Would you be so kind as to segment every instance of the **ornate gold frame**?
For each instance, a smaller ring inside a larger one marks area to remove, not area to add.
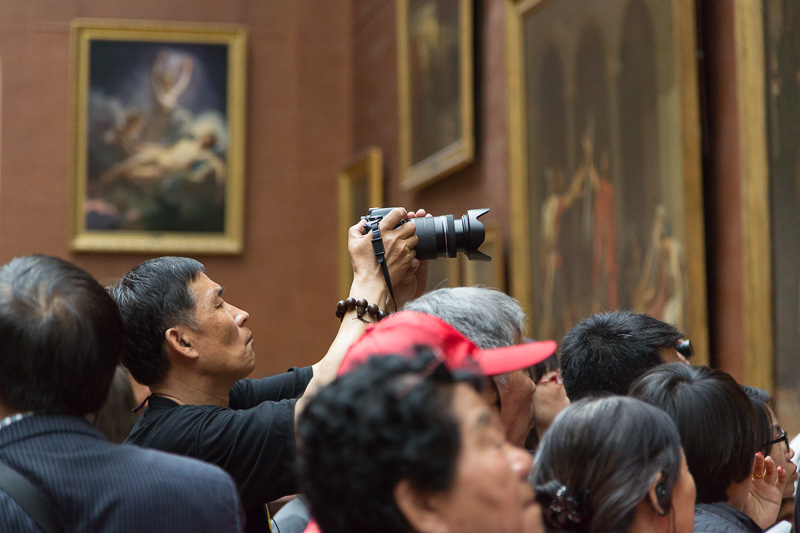
[[[373,146],[362,150],[352,157],[337,177],[338,189],[338,232],[340,240],[339,251],[339,292],[342,298],[347,297],[353,278],[349,255],[347,247],[348,241],[347,236],[349,228],[358,222],[360,216],[366,215],[368,209],[372,207],[382,207],[383,201],[383,156],[381,148]],[[366,190],[366,197],[369,205],[357,205],[358,189]]]
[[[70,246],[72,250],[83,252],[116,252],[237,254],[242,252],[244,244],[244,193],[246,50],[247,31],[244,26],[215,24],[188,24],[102,19],[76,19],[71,26],[72,77],[71,116],[72,140],[71,235]],[[226,45],[228,62],[226,113],[228,128],[227,166],[225,188],[224,231],[219,233],[147,232],[142,231],[86,230],[85,203],[87,198],[89,81],[91,66],[90,43],[97,41],[119,41]]]
[[[408,18],[409,0],[397,0],[397,39],[398,61],[399,103],[399,156],[401,177],[400,181],[402,190],[415,190],[428,185],[464,167],[473,161],[475,150],[474,130],[473,79],[473,13],[471,0],[459,0],[459,36],[458,40],[459,54],[459,89],[460,135],[458,140],[420,161],[413,161],[411,148],[414,127],[412,123],[410,70],[409,61],[409,37]]]
[[[678,123],[681,133],[680,154],[682,165],[680,171],[683,177],[683,209],[686,222],[685,250],[689,294],[687,316],[688,330],[697,355],[694,361],[698,364],[708,364],[708,341],[701,163],[700,129],[695,38],[695,8],[693,0],[672,0],[672,10],[674,23],[673,48],[676,61],[674,72],[680,105]],[[531,273],[532,243],[527,221],[533,213],[529,204],[529,186],[527,168],[525,109],[523,30],[523,18],[548,2],[555,2],[560,0],[507,0],[506,7],[508,41],[507,62],[509,83],[510,179],[512,226],[510,257],[512,276],[510,282],[511,292],[528,311],[533,326],[539,319],[534,312]]]
[[[760,2],[735,2],[734,7],[734,23],[736,50],[739,136],[739,151],[741,174],[742,271],[743,337],[744,370],[747,384],[772,391],[774,366],[773,361],[773,315],[770,217],[769,212],[769,167],[767,147],[764,28],[763,7]]]

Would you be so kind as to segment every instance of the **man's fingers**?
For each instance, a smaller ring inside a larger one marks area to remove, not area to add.
[[[380,227],[381,232],[394,228],[397,224],[406,219],[407,212],[405,208],[399,207],[401,208],[395,208],[381,220],[379,227]]]
[[[349,228],[348,233],[351,236],[356,236],[363,235],[364,231],[363,232],[366,222],[366,221],[362,219],[358,223],[354,225]]]

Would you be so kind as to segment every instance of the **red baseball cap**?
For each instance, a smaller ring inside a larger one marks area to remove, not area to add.
[[[338,376],[348,372],[374,355],[413,355],[415,346],[422,345],[431,348],[443,358],[447,367],[451,370],[474,367],[473,360],[485,375],[492,376],[527,368],[546,359],[554,353],[557,346],[556,342],[551,340],[534,342],[493,349],[482,350],[453,327],[438,317],[415,311],[400,311],[367,328],[366,332],[348,349],[338,370]]]

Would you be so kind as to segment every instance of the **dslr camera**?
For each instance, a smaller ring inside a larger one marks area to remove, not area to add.
[[[421,260],[429,260],[441,257],[455,258],[459,250],[470,260],[490,261],[491,257],[477,250],[485,240],[485,226],[477,219],[490,210],[489,208],[468,210],[459,220],[455,220],[453,215],[414,218],[401,221],[395,228],[410,221],[416,226],[415,233],[419,239],[416,248],[416,257]],[[366,216],[360,217],[366,221],[365,234],[371,232],[393,208],[370,208]]]

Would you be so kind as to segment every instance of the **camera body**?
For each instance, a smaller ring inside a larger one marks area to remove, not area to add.
[[[415,232],[418,238],[418,243],[416,247],[416,257],[421,260],[428,260],[443,257],[455,258],[460,250],[469,260],[490,261],[491,257],[477,250],[485,240],[485,226],[477,219],[491,210],[488,208],[470,210],[457,221],[453,215],[448,215],[432,217],[420,217],[401,221],[395,228],[410,221],[416,226]],[[360,217],[366,221],[365,234],[371,231],[395,208],[370,208],[367,215]]]

